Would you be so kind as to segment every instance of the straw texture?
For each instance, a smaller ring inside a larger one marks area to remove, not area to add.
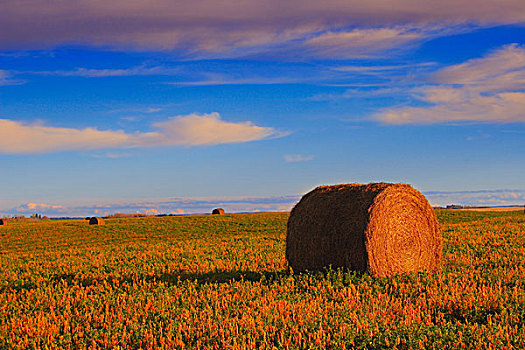
[[[91,217],[89,220],[89,225],[105,225],[103,218],[97,217]]]
[[[215,208],[217,209],[213,209],[212,214],[219,215],[224,215],[225,213],[224,209],[222,208]]]
[[[293,209],[288,220],[286,243],[286,257],[291,268],[296,272],[308,270],[321,270],[329,266],[364,272],[369,271],[376,276],[386,276],[394,274],[415,271],[438,271],[441,265],[442,243],[439,228],[434,211],[424,196],[418,191],[407,184],[373,183],[368,185],[350,184],[318,187],[304,196]]]

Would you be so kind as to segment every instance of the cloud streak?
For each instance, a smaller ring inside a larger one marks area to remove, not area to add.
[[[287,196],[252,197],[203,197],[173,198],[132,199],[120,200],[116,199],[92,200],[77,200],[76,204],[60,203],[43,203],[33,202],[22,204],[9,208],[0,208],[0,214],[5,215],[12,215],[21,214],[28,215],[36,213],[53,217],[68,216],[79,217],[97,215],[103,216],[117,213],[170,214],[193,214],[210,213],[213,208],[222,207],[229,212],[288,211],[300,200],[301,195],[289,195]],[[437,191],[423,192],[433,206],[445,206],[451,204],[478,206],[520,206],[525,204],[525,190],[501,190],[460,191]]]
[[[407,44],[416,42],[423,39],[425,35],[419,31],[416,31],[401,27],[387,28],[356,29],[349,31],[339,31],[337,32],[329,31],[305,41],[304,45],[309,48],[314,49],[312,56],[327,58],[366,58],[389,49],[398,48]]]
[[[160,66],[147,67],[145,66],[136,66],[136,67],[117,69],[92,69],[83,67],[72,70],[43,71],[25,72],[23,73],[30,73],[40,75],[62,76],[69,77],[100,78],[111,77],[141,76],[160,75],[174,75],[180,72],[180,70],[175,68],[168,68]]]
[[[104,216],[116,213],[140,213],[149,215],[162,214],[194,214],[211,213],[212,208],[223,207],[229,212],[250,212],[273,211],[289,211],[301,196],[276,196],[274,197],[223,197],[211,198],[207,197],[201,198],[166,198],[131,200],[101,200],[95,203],[93,200],[85,201],[80,200],[78,204],[69,205],[65,203],[59,204],[35,203],[25,203],[9,209],[0,210],[3,215],[12,215],[21,214],[25,215],[37,213],[54,217],[70,216],[77,217],[97,215]]]
[[[0,49],[29,49],[54,47],[66,44],[83,44],[99,46],[162,50],[178,49],[190,54],[202,52],[213,53],[237,50],[242,47],[244,52],[259,48],[271,49],[297,41],[327,45],[348,42],[360,46],[363,32],[356,31],[340,34],[335,33],[348,28],[367,28],[375,32],[373,41],[382,45],[389,37],[394,42],[416,39],[409,33],[394,33],[392,28],[409,23],[416,29],[440,23],[448,26],[464,22],[476,25],[517,23],[525,21],[525,10],[521,0],[467,0],[459,2],[454,0],[443,0],[437,6],[434,0],[423,0],[416,3],[412,0],[399,0],[394,3],[381,0],[327,0],[322,2],[311,0],[293,0],[284,2],[276,0],[262,1],[255,0],[218,2],[210,0],[183,1],[158,0],[153,3],[143,0],[136,1],[118,0],[107,2],[87,0],[69,1],[28,0],[3,2],[0,6]]]
[[[29,154],[46,153],[62,151],[144,147],[163,146],[196,146],[246,142],[286,136],[287,134],[268,127],[257,126],[251,122],[230,122],[222,120],[217,112],[208,114],[194,114],[172,117],[165,121],[152,124],[154,131],[144,132],[127,133],[121,130],[99,130],[95,128],[76,129],[47,126],[39,123],[28,124],[4,119],[0,119],[0,152],[11,154]]]
[[[287,162],[304,162],[311,161],[315,158],[311,155],[307,155],[293,154],[289,154],[284,156],[284,160]]]
[[[520,206],[525,204],[525,190],[509,190],[502,189],[498,190],[463,191],[448,192],[442,191],[425,192],[425,194],[429,201],[434,205],[438,205],[443,206],[451,204],[478,206],[510,206],[515,205]]]
[[[399,108],[390,108],[377,115],[376,119],[389,124],[423,124],[447,122],[466,122],[470,121],[485,122],[525,122],[525,48],[514,44],[503,47],[481,58],[472,59],[460,64],[446,67],[433,74],[431,80],[434,84],[412,90],[414,97],[427,106],[415,107],[411,106]]]
[[[2,70],[0,70],[0,86],[15,85],[19,85],[24,83],[23,81],[14,79],[12,77],[12,73],[8,71]]]

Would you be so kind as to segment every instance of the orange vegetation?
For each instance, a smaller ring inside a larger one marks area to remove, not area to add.
[[[199,216],[121,219],[108,219],[105,226],[88,226],[82,221],[40,222],[14,222],[0,231],[0,348],[94,349],[99,348],[142,349],[264,349],[437,348],[525,348],[525,216],[521,213],[486,213],[439,211],[438,216],[444,237],[443,271],[437,274],[413,274],[379,278],[340,271],[323,273],[289,274],[284,256],[287,213],[253,215]]]

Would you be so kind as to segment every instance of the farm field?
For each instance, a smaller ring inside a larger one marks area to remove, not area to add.
[[[498,211],[502,212],[507,211],[519,211],[524,212],[525,208],[524,206],[510,206],[506,207],[497,207],[477,208],[470,208],[462,209],[460,210],[477,211]]]
[[[437,211],[444,240],[444,264],[441,274],[422,273],[381,278],[341,271],[329,271],[325,273],[289,274],[284,256],[287,213],[119,219],[108,219],[105,226],[90,226],[83,220],[32,222],[11,222],[0,230],[0,348],[75,348],[132,348],[266,349],[435,348],[525,348],[525,215],[520,212]]]

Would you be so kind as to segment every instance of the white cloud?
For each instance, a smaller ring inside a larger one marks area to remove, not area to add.
[[[287,135],[272,128],[258,126],[250,122],[231,122],[223,121],[218,113],[209,114],[194,114],[172,117],[166,121],[153,124],[154,131],[144,132],[127,133],[121,130],[114,131],[112,130],[104,131],[94,128],[78,129],[46,126],[38,123],[30,124],[10,120],[0,119],[0,153],[23,153],[27,154],[44,153],[60,151],[83,150],[160,146],[174,146],[178,145],[189,146],[247,142],[279,137]]]
[[[437,123],[451,121],[517,122],[525,122],[525,48],[515,45],[508,45],[481,58],[472,59],[460,64],[444,68],[435,73],[432,80],[439,85],[431,85],[413,90],[414,97],[429,105],[420,107],[405,107],[388,109],[376,116],[382,122],[394,124],[421,123]]]
[[[135,140],[135,144],[139,146],[152,145],[211,145],[227,143],[235,143],[246,142],[284,136],[288,133],[281,133],[272,128],[257,126],[250,122],[243,122],[237,123],[222,121],[218,113],[213,113],[201,115],[195,114],[184,116],[171,117],[168,121],[152,124],[160,131],[138,135]]]
[[[497,91],[509,91],[519,89],[525,89],[525,48],[512,44],[495,51],[482,58],[472,59],[460,64],[448,67],[439,71],[435,74],[434,79],[437,83],[444,84],[453,84],[466,85],[477,90],[482,92]]]
[[[311,155],[307,155],[293,154],[289,154],[291,155],[286,155],[284,156],[284,160],[287,162],[302,162],[311,161],[315,158]]]
[[[159,214],[159,211],[157,209],[149,208],[143,208],[145,209],[137,210],[137,213],[142,213],[146,215],[155,215]]]
[[[20,212],[24,212],[43,211],[47,210],[54,211],[58,211],[67,209],[64,206],[41,203],[27,203],[27,204],[19,206],[16,210]]]
[[[129,144],[133,136],[126,134],[122,131],[101,131],[94,128],[78,129],[55,127],[51,127],[35,123],[33,124],[26,124],[15,121],[0,119],[0,152],[5,153],[42,153],[66,150],[85,150],[120,147]]]

